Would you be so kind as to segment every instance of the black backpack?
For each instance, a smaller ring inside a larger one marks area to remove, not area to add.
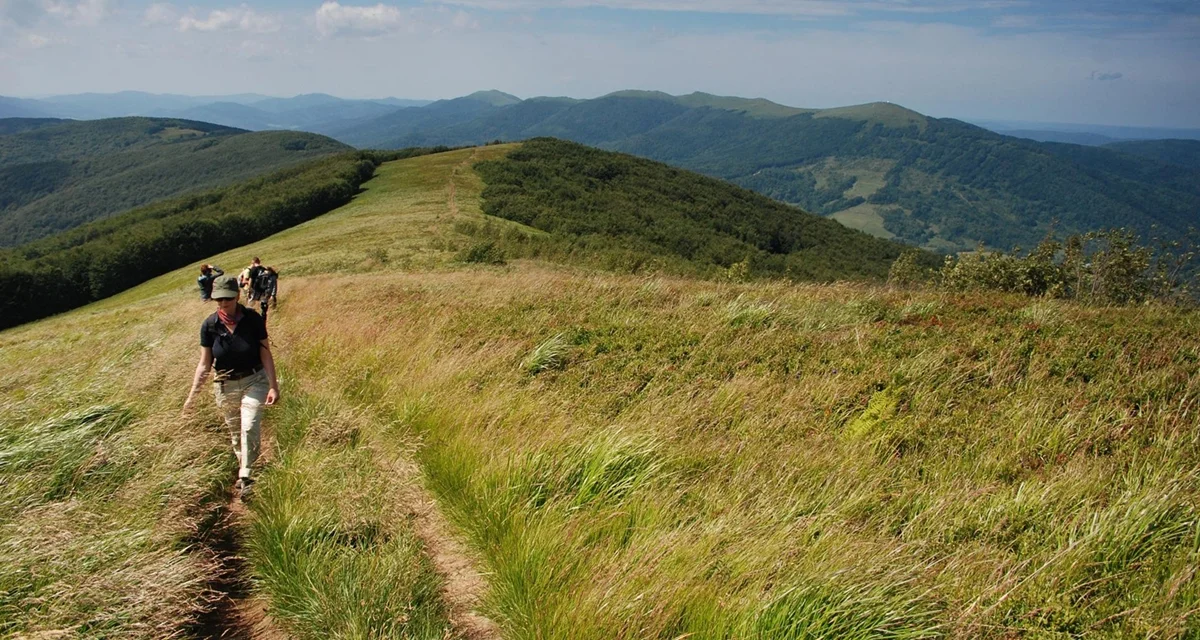
[[[253,277],[252,286],[255,292],[259,295],[264,295],[270,291],[271,285],[271,274],[267,269],[263,268]]]

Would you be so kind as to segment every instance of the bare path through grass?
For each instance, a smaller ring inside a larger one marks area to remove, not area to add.
[[[289,640],[289,636],[278,627],[267,611],[267,603],[251,591],[250,569],[242,554],[243,532],[249,513],[246,505],[232,497],[218,515],[218,520],[205,543],[206,548],[220,568],[210,585],[214,598],[211,609],[200,617],[190,636],[199,640]]]
[[[500,629],[493,621],[478,611],[488,589],[487,580],[478,568],[479,563],[441,511],[435,498],[424,486],[420,469],[407,455],[390,461],[385,467],[393,474],[401,489],[400,499],[409,511],[415,533],[422,543],[442,581],[441,595],[448,608],[448,617],[458,635],[467,640],[495,640],[501,638]]]

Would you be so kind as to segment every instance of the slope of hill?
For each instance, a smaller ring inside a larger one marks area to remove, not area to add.
[[[638,155],[724,179],[880,236],[944,251],[971,249],[981,242],[992,247],[1033,246],[1051,230],[1072,234],[1112,226],[1126,226],[1142,234],[1182,235],[1200,207],[1200,172],[1185,175],[1151,158],[1134,159],[1106,148],[1090,154],[1056,145],[1004,136],[954,120],[929,118],[889,102],[822,110],[793,109],[772,103],[697,94],[677,97],[655,92],[626,91],[591,100],[528,100],[502,107],[483,106],[458,112],[405,110],[403,125],[384,130],[365,126],[341,131],[334,136],[354,144],[391,147],[439,144],[458,145],[553,136]],[[1086,166],[1076,163],[1086,154]]]
[[[597,246],[607,245],[625,251],[640,250],[649,255],[679,257],[702,268],[727,268],[743,260],[755,272],[809,280],[885,279],[891,264],[906,247],[884,241],[723,182],[631,156],[602,151],[554,139],[534,139],[501,161],[478,164],[477,169],[485,182],[483,210],[487,214],[519,222],[547,232],[567,235],[575,242]],[[932,254],[926,256],[927,267],[941,261]]]
[[[227,184],[313,158],[349,150],[345,145],[316,134],[292,132],[250,133],[213,124],[173,119],[126,118],[95,121],[65,122],[0,137],[0,246],[13,246],[172,195]]]
[[[229,439],[207,398],[197,415],[178,417],[195,364],[196,328],[213,307],[194,300],[194,267],[180,269],[88,308],[0,334],[0,407],[0,604],[7,634],[37,637],[68,628],[115,638],[183,637],[207,601],[231,602],[204,586],[252,574],[269,615],[296,637],[472,637],[461,624],[473,608],[495,619],[502,637],[589,640],[660,638],[1188,638],[1195,634],[1200,539],[1194,422],[1200,338],[1194,312],[1155,306],[1094,309],[1051,300],[844,285],[715,282],[652,274],[620,275],[527,259],[491,268],[453,261],[475,238],[458,230],[483,226],[482,180],[470,167],[509,151],[496,145],[384,164],[354,202],[296,228],[202,260],[232,266],[259,254],[282,270],[284,287],[269,326],[283,386],[282,404],[268,411],[264,430],[271,450],[245,517],[228,513]],[[420,535],[429,512],[442,512],[468,550],[449,565],[430,561],[449,541]],[[242,544],[243,574],[204,547],[208,526]],[[454,609],[443,597],[474,575],[488,580],[467,607]],[[513,222],[490,220],[509,233],[536,233]],[[253,636],[243,627],[225,637]]]

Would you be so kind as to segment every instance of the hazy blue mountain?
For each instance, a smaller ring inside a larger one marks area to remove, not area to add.
[[[1034,140],[1044,142],[1056,142],[1095,146],[1103,145],[1117,140],[1113,137],[1089,132],[1078,132],[1043,130],[1024,130],[1016,129],[1002,131],[1003,135]]]
[[[319,93],[297,95],[290,98],[267,98],[253,103],[254,108],[273,113],[280,113],[291,110],[342,103],[347,101],[327,94]]]
[[[232,102],[215,102],[177,111],[166,111],[156,115],[208,122],[248,130],[264,130],[272,128],[271,124],[275,114],[254,107]]]
[[[1168,140],[1126,141],[1116,142],[1105,145],[1106,148],[1154,159],[1169,164],[1200,171],[1200,141],[1194,140]]]
[[[381,116],[364,120],[347,126],[323,129],[322,132],[346,143],[361,147],[398,148],[402,146],[425,146],[421,144],[411,145],[403,143],[419,132],[436,132],[443,128],[465,123],[503,108],[492,102],[506,102],[503,97],[480,92],[469,96],[446,100],[439,100],[422,107],[402,108]],[[480,135],[478,131],[471,135]]]
[[[418,107],[425,106],[433,102],[430,100],[401,99],[393,97],[386,97],[388,98],[376,99],[371,101],[396,107]]]
[[[0,118],[39,118],[52,117],[54,114],[38,101],[0,96]]]
[[[302,129],[316,132],[343,127],[361,120],[377,117],[401,108],[427,105],[428,101],[387,98],[376,100],[348,100],[324,94],[307,94],[286,98],[265,96],[260,94],[239,94],[224,96],[191,96],[128,91],[112,94],[89,93],[55,96],[39,100],[0,97],[0,117],[52,117],[84,120],[132,116],[146,116],[191,119],[251,130],[284,129]]]
[[[1072,133],[1088,133],[1105,136],[1117,140],[1166,139],[1200,139],[1200,129],[1185,129],[1154,127],[1141,127],[1068,123],[1017,121],[995,120],[972,120],[972,123],[990,130],[1007,135],[1013,135],[1010,131],[1026,131]]]

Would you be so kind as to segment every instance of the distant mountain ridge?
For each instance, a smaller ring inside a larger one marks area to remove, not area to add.
[[[1168,161],[1149,152],[1131,153],[1131,148],[1086,147],[1039,142],[1001,135],[957,120],[932,118],[888,102],[820,110],[788,107],[763,100],[695,93],[681,96],[645,91],[621,91],[594,99],[536,98],[498,106],[474,95],[398,111],[328,133],[359,147],[403,148],[413,146],[478,144],[493,140],[512,141],[547,136],[638,155],[727,180],[883,238],[893,238],[939,251],[966,250],[980,243],[994,248],[1031,247],[1049,232],[1072,233],[1117,226],[1130,227],[1142,234],[1178,235],[1200,222],[1200,174],[1183,160]]]
[[[1073,233],[1115,226],[1129,227],[1144,235],[1177,236],[1200,223],[1200,178],[1196,151],[1184,141],[1127,145],[1100,133],[1077,130],[1050,139],[1104,144],[1088,147],[1012,137],[952,119],[929,117],[896,104],[882,102],[828,109],[793,108],[763,99],[695,93],[677,96],[657,91],[627,90],[591,99],[559,97],[520,98],[494,89],[414,107],[398,100],[347,101],[322,93],[280,99],[245,94],[236,102],[196,103],[172,114],[218,123],[243,122],[248,129],[294,128],[321,133],[362,148],[395,148],[477,144],[554,137],[633,154],[721,178],[885,239],[896,239],[938,251],[970,250],[980,243],[997,249],[1032,246],[1049,232]],[[183,97],[128,93],[101,96],[61,96],[50,101],[60,105],[107,104],[112,108],[140,101],[179,106]],[[0,108],[29,109],[32,101],[0,99]],[[1113,135],[1136,133],[1132,128],[1108,128]]]
[[[185,118],[249,130],[286,129],[320,132],[319,129],[337,126],[363,118],[377,116],[401,108],[426,105],[431,101],[393,98],[353,100],[317,93],[284,98],[255,94],[240,94],[216,96],[193,96],[126,91],[110,94],[76,94],[37,99],[12,98],[0,96],[0,118],[18,117],[29,118],[62,118],[84,120],[132,116]]]
[[[0,246],[14,246],[154,201],[198,189],[222,186],[314,158],[350,150],[348,146],[323,136],[305,132],[252,132],[196,121],[156,118],[121,118],[91,121],[0,119],[0,156]]]

